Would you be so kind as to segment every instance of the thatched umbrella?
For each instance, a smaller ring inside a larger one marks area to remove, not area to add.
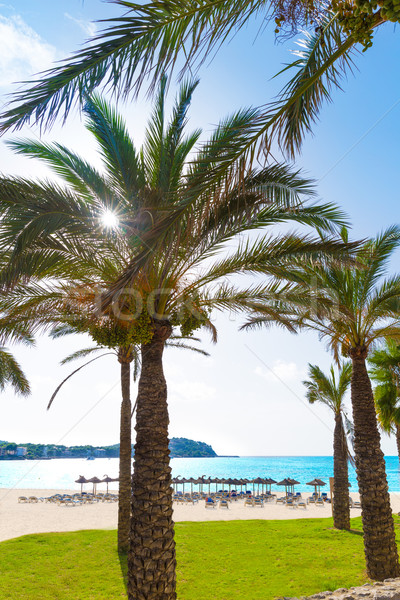
[[[96,497],[96,487],[98,483],[101,483],[101,480],[97,477],[96,476],[89,479],[88,478],[88,482],[93,483],[93,493]]]
[[[195,478],[191,477],[188,479],[188,483],[190,483],[191,487],[191,495],[193,495],[193,484],[197,482],[197,480]]]
[[[108,495],[109,488],[109,484],[110,482],[119,481],[119,478],[112,478],[107,475],[104,475],[102,481],[103,483],[104,481],[107,485],[107,493]]]
[[[258,488],[257,492],[259,495],[259,491],[260,483],[262,486],[265,482],[265,480],[259,477],[253,480],[253,492],[254,490],[254,486],[256,483]]]
[[[286,478],[280,482],[277,483],[277,485],[280,485],[285,486],[285,494],[287,497],[288,493],[288,488],[290,488],[292,493],[293,493],[294,489],[294,485],[298,485],[300,482],[290,478]]]
[[[88,482],[88,480],[83,476],[81,474],[77,480],[75,480],[76,483],[81,484],[81,495],[83,491],[83,484],[89,483]]]
[[[272,484],[276,484],[277,482],[271,478],[266,478],[265,480],[266,486],[270,485],[269,489],[269,493],[271,493],[271,486]]]
[[[307,485],[314,486],[315,490],[315,493],[319,498],[320,494],[320,488],[326,485],[327,484],[320,479],[316,478],[310,482],[307,483]]]

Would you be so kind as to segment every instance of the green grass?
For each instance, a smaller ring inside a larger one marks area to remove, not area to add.
[[[297,596],[362,584],[365,580],[361,518],[352,519],[352,532],[333,531],[331,519],[312,519],[281,521],[239,521],[196,523],[180,523],[176,525],[178,572],[178,600],[236,600],[240,599],[267,600],[280,596]],[[114,600],[126,598],[125,584],[126,562],[120,560],[116,550],[116,531],[95,531],[31,535],[0,543],[1,600]],[[400,519],[395,517],[397,532],[400,528]]]

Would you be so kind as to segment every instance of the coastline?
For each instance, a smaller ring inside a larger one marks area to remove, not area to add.
[[[17,489],[0,488],[0,541],[35,533],[73,531],[89,529],[116,529],[118,508],[117,503],[98,503],[71,507],[39,502],[35,504],[18,503],[18,496],[32,496],[43,497],[58,493],[71,493],[71,490]],[[315,518],[328,518],[332,515],[330,503],[320,507],[310,505],[305,509],[301,508],[293,509],[276,503],[266,503],[263,508],[253,507],[246,507],[242,501],[230,502],[230,509],[214,508],[205,508],[205,502],[200,502],[196,505],[183,505],[174,503],[174,522],[194,521],[198,522],[207,521],[252,520],[258,519],[277,520]],[[400,492],[390,492],[392,510],[396,513],[400,511]],[[351,509],[351,517],[356,517],[362,515],[360,509]],[[358,493],[350,493],[354,501],[359,499]]]

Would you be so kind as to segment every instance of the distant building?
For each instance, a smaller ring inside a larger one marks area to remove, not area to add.
[[[26,456],[27,452],[27,448],[25,447],[17,447],[16,452],[16,456],[17,456],[21,457]]]
[[[105,457],[106,453],[105,449],[99,448],[101,449],[95,449],[94,451],[94,455],[97,457]]]
[[[43,449],[42,456],[43,458],[47,458],[48,456],[48,447],[46,446],[45,445]]]

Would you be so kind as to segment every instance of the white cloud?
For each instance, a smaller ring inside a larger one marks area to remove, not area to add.
[[[257,367],[254,372],[257,375],[270,382],[282,381],[285,383],[297,381],[301,381],[305,375],[303,371],[293,362],[286,362],[282,360],[276,360],[271,368],[265,368]]]
[[[79,27],[87,36],[92,37],[96,34],[97,29],[96,24],[90,21],[85,20],[74,17],[68,13],[64,13],[64,16],[79,26]]]
[[[0,57],[0,86],[3,86],[26,79],[35,74],[50,67],[56,58],[56,49],[52,46],[44,41],[41,37],[18,16],[13,16],[9,18],[0,15],[0,38],[2,42]]]
[[[202,382],[194,381],[183,381],[179,382],[172,382],[168,384],[168,389],[172,397],[178,397],[178,399],[187,402],[198,402],[214,400],[216,396],[216,389]]]

